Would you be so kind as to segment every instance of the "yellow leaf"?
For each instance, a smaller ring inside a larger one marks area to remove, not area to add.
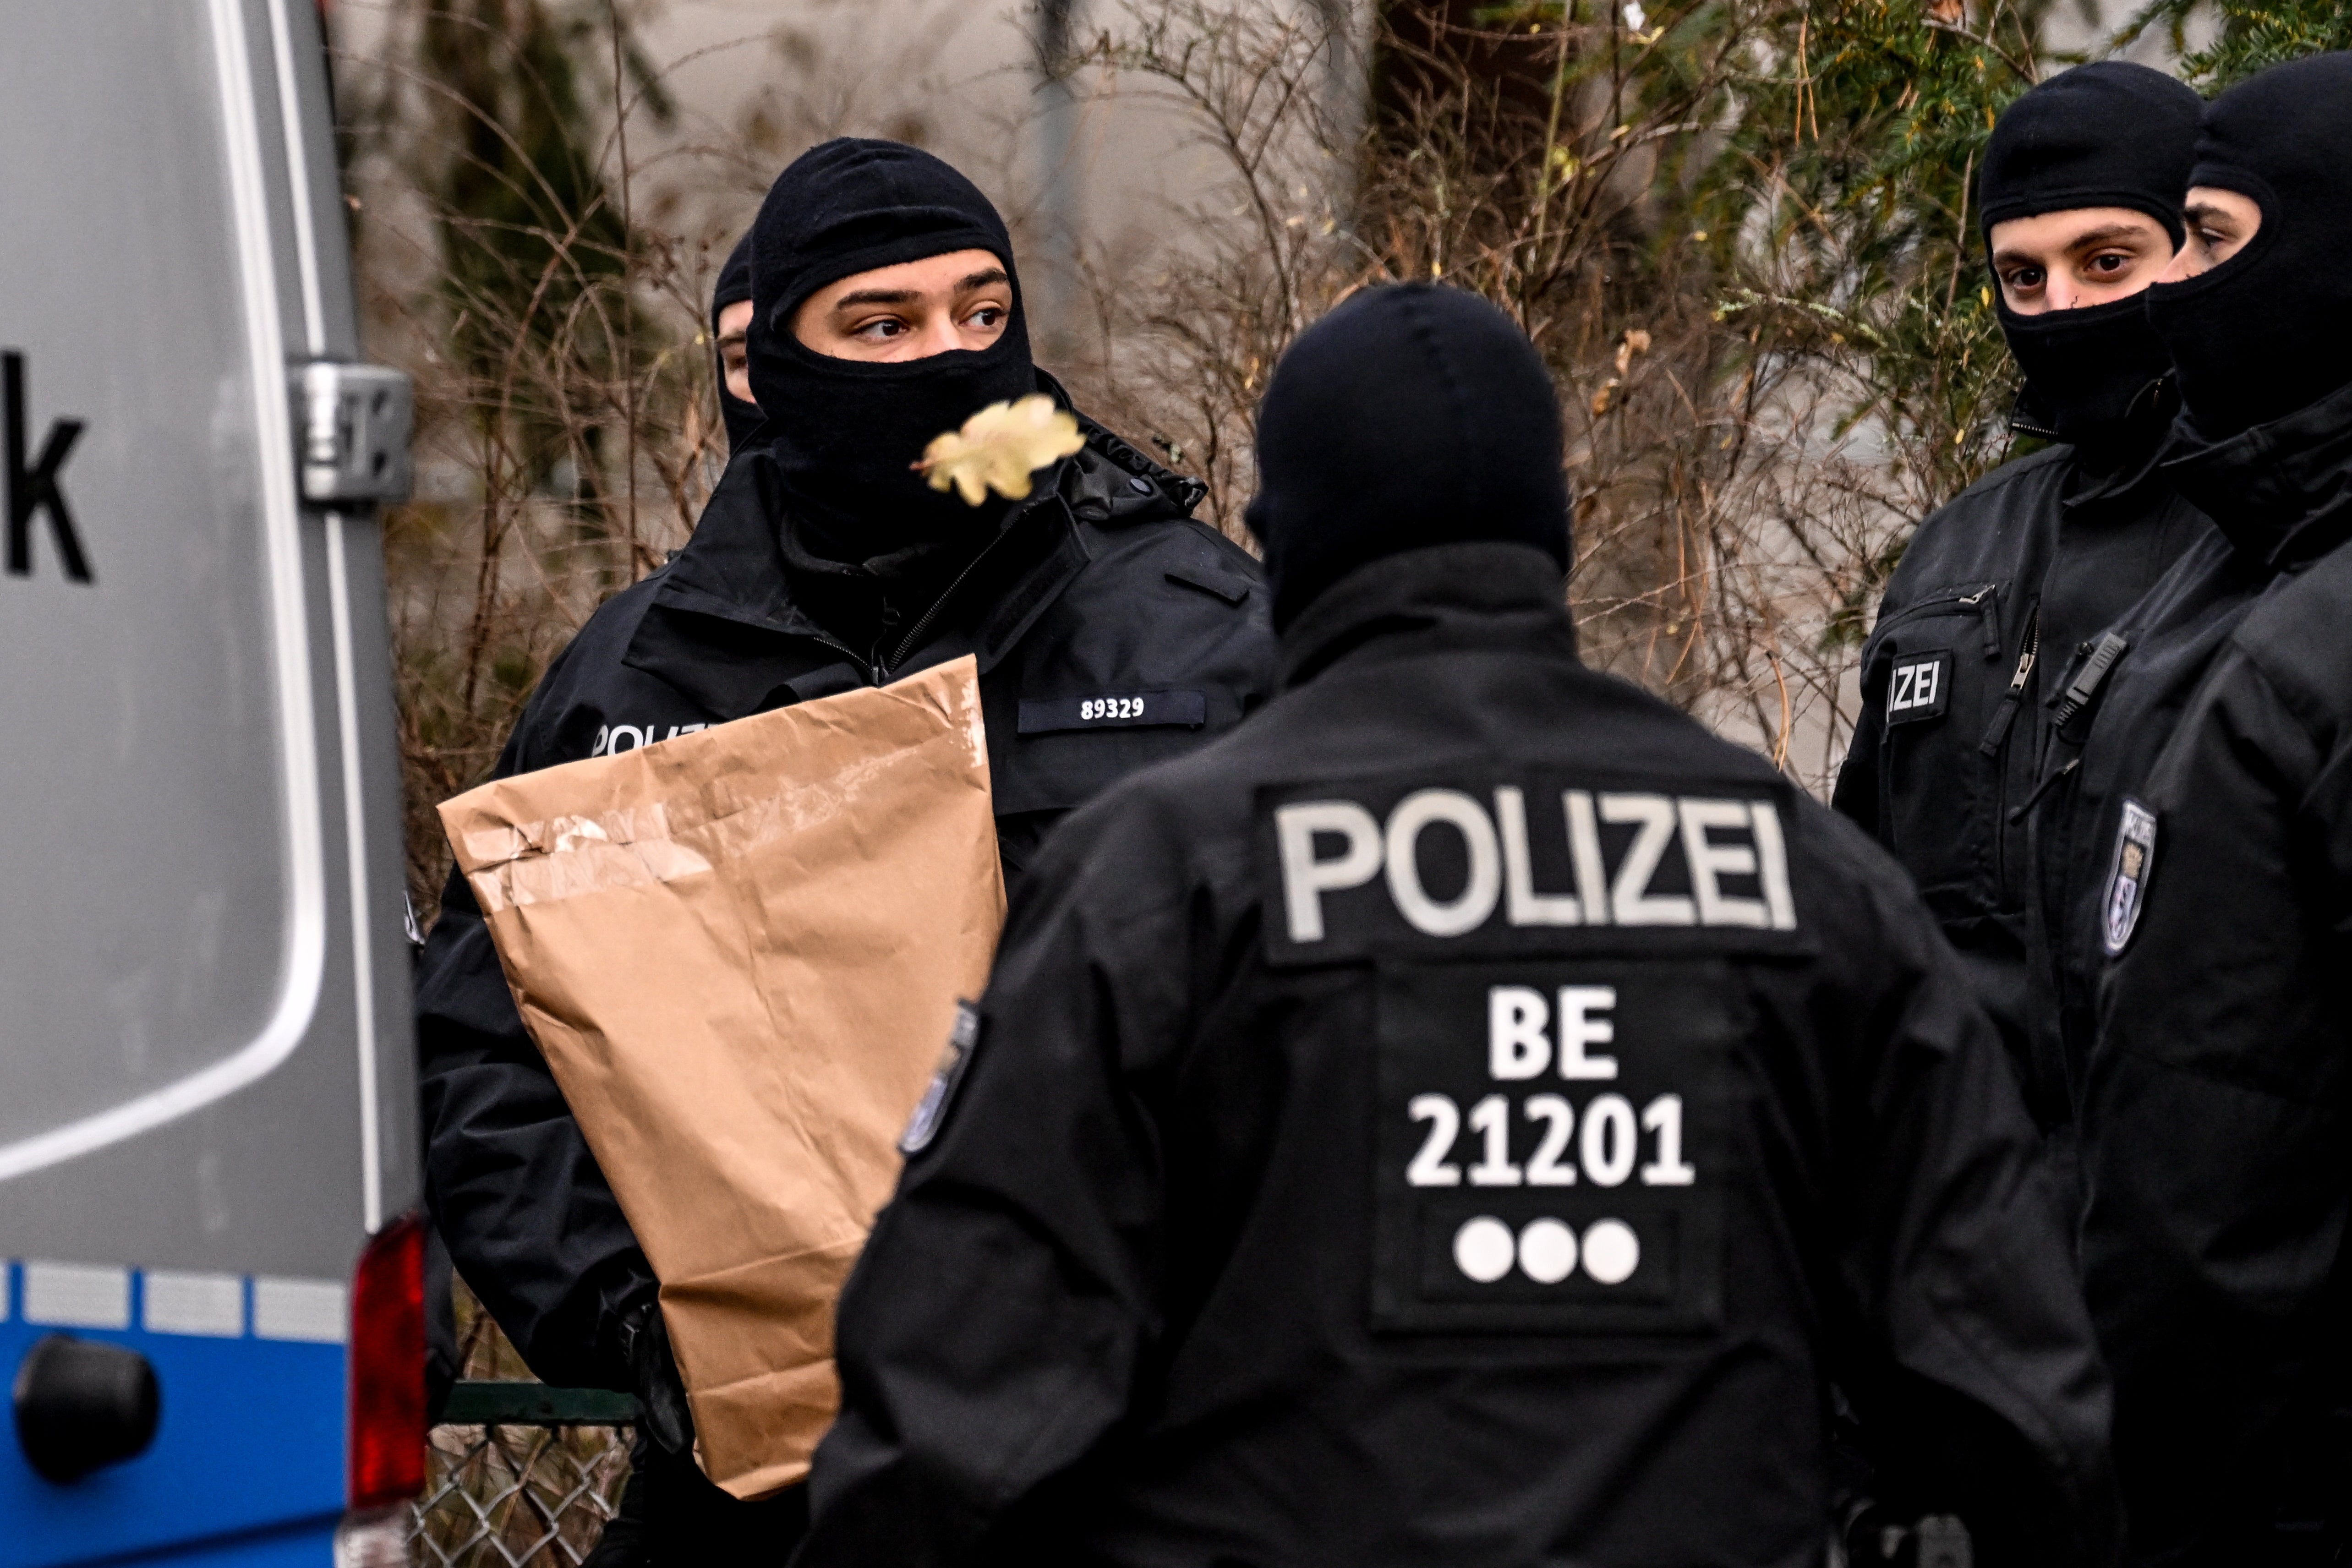
[[[1633,357],[1649,350],[1652,343],[1652,335],[1643,329],[1631,329],[1626,331],[1615,358],[1615,367],[1621,377],[1628,373]]]
[[[1989,286],[1982,286],[1979,290],[1980,306],[1990,308],[1991,305],[1991,295]]]
[[[981,506],[991,488],[1008,499],[1024,499],[1031,494],[1031,476],[1037,470],[1080,449],[1085,443],[1073,414],[1056,406],[1050,396],[1039,392],[1016,401],[993,403],[972,415],[960,430],[942,434],[929,443],[921,460],[912,465],[938,492],[954,488],[968,506]]]

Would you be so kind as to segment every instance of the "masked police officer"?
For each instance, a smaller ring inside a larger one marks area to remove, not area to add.
[[[763,417],[751,395],[749,362],[750,327],[754,311],[751,278],[752,232],[742,235],[724,263],[714,287],[711,319],[719,404],[730,455],[750,445]]]
[[[2164,348],[2147,322],[2141,296],[2173,256],[2182,235],[2179,209],[2202,104],[2186,85],[2143,66],[2106,61],[2068,70],[2024,94],[1999,120],[1985,152],[1979,206],[2004,334],[2025,379],[2016,426],[2058,444],[1999,470],[1921,523],[1889,584],[1863,660],[1863,711],[1833,798],[1837,809],[1868,829],[1909,871],[1976,979],[2018,1062],[2035,1119],[2051,1127],[2071,1119],[2050,1008],[2033,1000],[2027,956],[2032,868],[2021,814],[2041,768],[2052,697],[2084,652],[2209,526],[2156,468],[2157,454],[2178,403]]]
[[[1965,1518],[1983,1562],[2084,1561],[2112,1529],[2103,1464],[2106,1394],[2028,1121],[1993,1031],[1902,873],[1859,833],[1664,703],[1580,664],[1561,590],[1569,547],[1558,403],[1542,363],[1507,317],[1465,293],[1411,284],[1360,294],[1302,337],[1280,364],[1259,418],[1260,531],[1282,637],[1284,694],[1229,737],[1109,790],[1049,841],[982,1004],[967,1015],[904,1142],[910,1160],[839,1305],[843,1413],[814,1461],[814,1523],[798,1568],[1000,1561],[1145,1564],[1819,1563],[1826,1539],[1825,1385],[1833,1373],[1854,1396],[1912,1501]]]
[[[2206,613],[2129,637],[2116,657],[2117,709],[2099,714],[2083,759],[2115,781],[2100,820],[2101,881],[2080,933],[2106,959],[2083,1111],[2085,1284],[2116,1383],[2116,1447],[2137,1562],[2225,1564],[2335,1562],[2351,1536],[2346,1313],[2352,1172],[2345,1124],[2352,1081],[2352,649],[2344,624],[2352,586],[2352,57],[2335,54],[2276,68],[2230,89],[2208,110],[2187,203],[2191,241],[2147,305],[2178,367],[2185,407],[2167,475],[2211,515],[2230,543],[2226,555],[2183,562],[2170,597]],[[2184,693],[2152,756],[2136,734],[2143,688]]]
[[[1030,499],[974,507],[929,490],[910,466],[932,438],[992,402],[1057,389],[1033,367],[1012,248],[1000,215],[965,178],[933,156],[894,142],[840,140],[811,151],[782,174],[758,217],[751,260],[751,392],[770,423],[730,464],[688,544],[667,566],[604,604],[548,671],[499,763],[499,775],[624,750],[774,707],[883,682],[967,653],[978,657],[1001,852],[1015,894],[1024,862],[1049,825],[1116,778],[1231,726],[1270,689],[1274,652],[1259,572],[1245,552],[1185,516],[1200,490],[1087,421],[1084,450],[1035,476]],[[476,903],[455,875],[422,964],[417,999],[430,1206],[457,1264],[538,1375],[552,1382],[635,1390],[645,1410],[632,1504],[654,1559],[699,1563],[775,1548],[801,1494],[760,1507],[732,1502],[703,1478],[690,1457],[691,1426],[656,1303],[656,1281],[544,1063],[520,1021]]]

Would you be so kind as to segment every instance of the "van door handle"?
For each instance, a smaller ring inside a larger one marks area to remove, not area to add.
[[[142,1453],[153,1440],[160,1416],[160,1389],[153,1369],[142,1354],[122,1346],[54,1333],[35,1343],[19,1364],[13,1388],[14,1418],[19,1443],[31,1468],[52,1482],[66,1483]]]

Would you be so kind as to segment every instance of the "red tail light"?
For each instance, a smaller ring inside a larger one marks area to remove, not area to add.
[[[353,1511],[383,1507],[418,1495],[425,1488],[427,1428],[425,1385],[425,1339],[424,1292],[425,1228],[421,1218],[413,1212],[392,1221],[369,1240],[356,1267],[351,1301],[352,1328],[349,1347],[348,1506]]]

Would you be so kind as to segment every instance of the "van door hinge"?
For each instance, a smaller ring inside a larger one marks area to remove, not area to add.
[[[395,502],[408,497],[413,476],[410,445],[414,396],[407,374],[376,365],[315,361],[299,367],[295,375],[300,451],[299,465],[303,500],[314,504]]]

